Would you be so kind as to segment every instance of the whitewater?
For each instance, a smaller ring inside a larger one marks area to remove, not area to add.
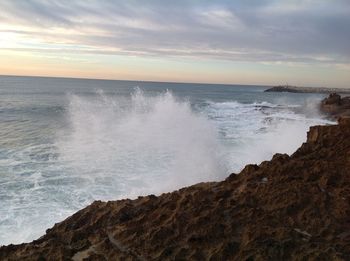
[[[248,163],[258,163],[271,158],[274,153],[292,153],[305,141],[308,128],[313,125],[332,123],[319,114],[317,107],[324,95],[316,94],[264,93],[265,86],[220,85],[118,81],[30,77],[10,77],[0,76],[0,245],[27,242],[42,236],[48,228],[96,200],[113,200],[167,192],[200,182],[223,180],[231,173],[237,173]]]

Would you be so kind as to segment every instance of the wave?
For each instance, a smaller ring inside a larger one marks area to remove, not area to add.
[[[216,103],[214,102],[207,102],[205,114],[216,123],[217,128],[225,145],[225,161],[231,171],[238,172],[247,164],[259,163],[270,158],[277,152],[291,154],[306,140],[306,135],[310,126],[321,124],[333,124],[333,122],[322,118],[317,112],[316,108],[319,101],[315,100],[308,100],[306,104],[290,104],[262,102],[242,103],[236,101]]]
[[[124,196],[130,197],[150,193],[160,193],[201,181],[218,180],[228,173],[221,161],[220,148],[221,147],[214,124],[204,116],[192,111],[189,102],[177,100],[169,91],[155,96],[147,96],[139,89],[132,94],[131,99],[105,96],[102,92],[92,99],[70,95],[69,115],[70,131],[64,135],[58,143],[61,159],[77,173],[92,181],[90,191],[94,193],[101,188],[101,183],[95,181],[108,179],[108,184],[103,184],[107,190],[118,191],[118,195],[114,192],[102,197],[114,198]]]

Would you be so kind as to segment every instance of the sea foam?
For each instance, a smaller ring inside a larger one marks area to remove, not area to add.
[[[160,193],[184,186],[190,185],[203,180],[210,181],[224,177],[227,171],[221,161],[221,147],[215,125],[204,116],[192,111],[189,101],[178,101],[169,91],[155,96],[146,96],[139,88],[130,99],[123,97],[107,97],[102,92],[92,98],[84,98],[71,94],[68,112],[69,122],[69,131],[58,141],[61,159],[74,170],[75,175],[83,176],[87,180],[88,190],[96,197],[106,199],[113,199],[121,197],[133,197],[150,193]],[[108,190],[108,194],[104,191],[99,195],[100,190]]]

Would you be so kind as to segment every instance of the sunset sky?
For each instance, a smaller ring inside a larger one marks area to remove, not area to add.
[[[213,1],[207,0],[150,0],[80,1],[0,0],[0,75],[32,75],[95,78],[163,81],[256,84],[272,85],[288,83],[292,85],[335,87],[350,87],[350,0],[238,0],[234,1],[224,0]]]

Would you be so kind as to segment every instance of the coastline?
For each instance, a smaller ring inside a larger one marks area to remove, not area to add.
[[[280,85],[282,86],[274,86],[263,91],[266,92],[282,92],[301,93],[321,93],[326,94],[335,93],[346,94],[350,94],[350,89],[340,88],[333,88],[313,87],[301,87],[285,85]]]
[[[347,155],[350,150],[350,117],[341,117],[338,125],[311,127],[305,143],[291,156],[276,153],[270,161],[265,161],[258,165],[247,165],[238,175],[233,173],[223,181],[198,184],[158,196],[151,195],[133,200],[129,199],[105,202],[97,201],[47,230],[45,235],[30,243],[0,247],[0,260],[63,260],[67,259],[80,260],[87,258],[94,260],[113,260],[117,259],[140,260],[199,259],[244,260],[268,259],[289,260],[311,259],[344,260],[350,255],[350,233],[348,233],[348,218],[350,214],[350,171],[350,162]]]

